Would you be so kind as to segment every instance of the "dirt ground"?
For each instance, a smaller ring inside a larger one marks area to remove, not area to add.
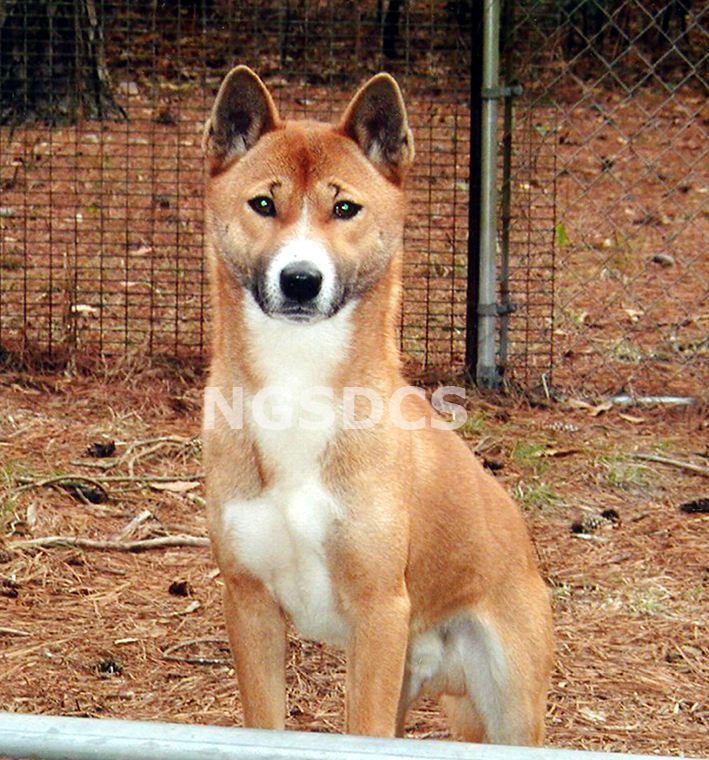
[[[206,536],[198,434],[201,401],[199,373],[164,366],[122,367],[119,372],[97,367],[92,376],[38,375],[5,370],[0,376],[0,710],[16,712],[239,725],[241,708],[224,638],[219,577],[207,546],[154,548],[139,552],[30,543],[46,536],[127,542],[174,536]],[[464,436],[515,495],[525,511],[542,568],[555,603],[556,663],[547,716],[548,741],[551,746],[709,757],[709,554],[709,515],[681,505],[709,497],[709,411],[705,408],[607,408],[572,401],[540,406],[518,398],[471,395]],[[292,637],[289,656],[289,729],[341,732],[344,661],[339,652]],[[409,716],[408,734],[417,738],[447,738],[445,725],[434,704],[425,703]],[[116,451],[107,458],[89,457],[88,446],[116,442]],[[649,455],[675,461],[673,465],[638,457]]]

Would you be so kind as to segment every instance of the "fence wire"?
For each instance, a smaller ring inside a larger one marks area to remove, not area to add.
[[[163,355],[201,362],[206,358],[209,313],[203,256],[201,128],[222,75],[236,62],[245,62],[261,73],[286,117],[336,118],[358,84],[378,70],[391,70],[405,90],[417,146],[417,166],[410,181],[401,344],[410,369],[462,369],[465,355],[470,117],[469,102],[471,29],[469,0],[366,0],[335,5],[314,0],[22,0],[7,0],[0,14],[0,353],[32,354],[58,362],[92,362],[100,355]],[[576,392],[703,395],[709,382],[709,8],[698,0],[504,0],[500,59],[505,82],[522,85],[522,94],[500,109],[500,292],[500,351],[507,378],[527,388],[556,386]]]
[[[461,365],[464,356],[469,122],[469,29],[466,4],[420,0],[334,4],[308,0],[54,0],[9,0],[0,17],[0,348],[61,360],[93,361],[98,355],[143,354],[182,356],[199,363],[207,352],[208,302],[203,258],[201,129],[222,75],[235,63],[247,63],[264,78],[285,117],[336,118],[364,78],[384,68],[395,74],[405,92],[417,148],[416,168],[409,183],[410,209],[406,232],[406,269],[401,341],[407,360],[416,368]]]
[[[555,165],[529,176],[525,167],[511,178],[519,199],[529,183],[531,199],[518,205],[518,217],[553,188],[556,199],[554,286],[553,308],[547,306],[547,341],[553,346],[553,383],[576,392],[705,395],[709,384],[709,38],[709,6],[702,0],[512,0],[507,6],[509,51],[506,76],[525,84],[515,127],[520,147],[525,135],[539,147],[520,151],[525,160],[545,152],[545,145],[554,147]],[[530,279],[534,268],[521,257],[534,249],[521,245],[522,255],[511,248],[511,258]],[[541,234],[550,230],[544,214],[533,225]],[[512,374],[526,367],[522,360],[510,366]],[[527,337],[518,338],[524,354]]]

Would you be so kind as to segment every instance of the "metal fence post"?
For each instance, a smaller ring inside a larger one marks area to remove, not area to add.
[[[478,307],[478,356],[476,370],[476,382],[483,387],[497,387],[500,383],[500,377],[496,363],[497,326],[496,213],[497,121],[497,99],[500,95],[498,84],[500,0],[486,0],[484,4],[483,41],[481,152],[480,156],[481,172],[480,239],[480,279]]]
[[[465,361],[466,373],[470,381],[475,382],[478,357],[478,321],[477,308],[479,296],[481,170],[480,156],[481,152],[482,96],[482,40],[484,12],[483,2],[472,2],[471,7],[470,32],[471,36],[470,47],[470,127],[469,152],[468,240],[466,332],[466,356]]]
[[[497,387],[501,383],[497,364],[497,331],[496,212],[497,118],[497,99],[501,94],[498,88],[500,0],[486,0],[473,4],[471,70],[471,110],[468,287],[466,365],[469,376],[481,387]],[[479,38],[482,31],[482,46]]]

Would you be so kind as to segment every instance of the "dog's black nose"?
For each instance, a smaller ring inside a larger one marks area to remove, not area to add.
[[[280,285],[283,295],[287,298],[302,304],[312,300],[319,294],[322,283],[322,274],[312,263],[303,261],[289,263],[280,273]]]

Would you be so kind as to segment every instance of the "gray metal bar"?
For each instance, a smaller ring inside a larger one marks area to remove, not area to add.
[[[210,726],[30,715],[0,712],[0,756],[36,760],[375,760],[415,760],[422,757],[431,760],[614,760],[672,760],[668,758],[543,748],[528,748],[465,744],[456,742],[401,740],[354,736],[228,728]]]
[[[481,43],[484,14],[483,2],[470,3],[470,81],[469,178],[468,213],[466,325],[465,340],[466,345],[465,366],[466,375],[471,382],[477,382],[478,347],[478,319],[477,308],[479,303],[480,247],[481,163],[480,164],[482,123],[482,47]]]
[[[479,305],[484,306],[497,301],[496,236],[497,101],[497,97],[485,97],[482,104],[481,147],[481,185],[479,287]],[[500,0],[484,0],[482,93],[493,93],[498,91]],[[501,384],[496,362],[497,344],[496,328],[498,315],[483,314],[478,309],[478,357],[476,371],[477,385],[484,387],[496,387]]]
[[[524,89],[519,85],[513,85],[511,86],[499,86],[491,88],[483,88],[481,94],[483,99],[502,99],[521,95]]]

